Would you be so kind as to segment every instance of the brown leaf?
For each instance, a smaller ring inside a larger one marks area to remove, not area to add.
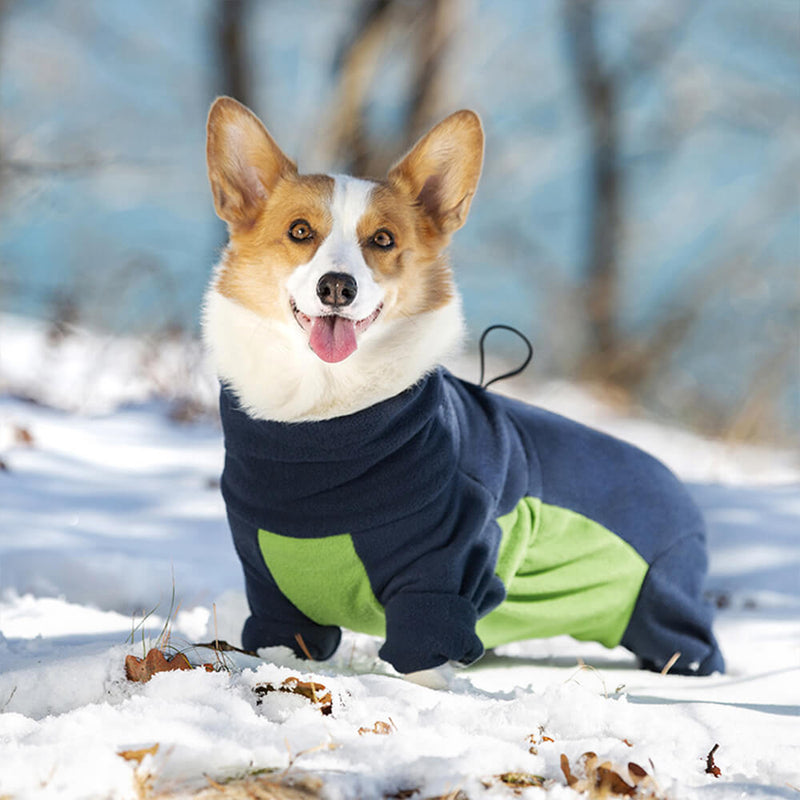
[[[618,773],[609,767],[601,766],[596,769],[596,788],[602,791],[609,791],[614,794],[622,796],[633,796],[636,792],[636,787],[628,784]]]
[[[156,648],[152,648],[146,655],[144,660],[129,654],[125,660],[125,666],[126,676],[129,681],[140,682],[148,682],[155,673],[179,670],[191,670],[192,666],[184,654],[178,653],[168,660],[163,652]]]
[[[592,752],[586,752],[581,757],[581,765],[584,777],[579,777],[572,772],[566,755],[561,754],[561,768],[568,786],[578,793],[587,793],[592,800],[600,800],[611,797],[629,797],[656,798],[653,780],[643,768],[633,762],[629,762],[628,767],[631,782],[626,781],[609,760],[598,764],[598,756]],[[650,791],[643,795],[639,790]]]
[[[565,753],[560,755],[560,765],[566,781],[567,785],[571,787],[578,783],[578,779],[571,771],[571,770],[568,758]]]
[[[123,750],[118,752],[117,755],[128,761],[134,761],[138,764],[140,764],[146,755],[155,755],[159,748],[159,744],[157,743],[148,748],[146,748],[131,750]]]
[[[636,779],[640,780],[648,776],[648,774],[642,767],[637,764],[633,762],[629,762],[628,767],[629,773]]]
[[[291,676],[284,680],[280,686],[269,683],[261,683],[256,685],[253,690],[259,698],[272,691],[276,691],[295,694],[305,697],[318,707],[323,716],[332,714],[332,695],[323,684],[312,682],[305,682],[295,677]],[[257,705],[261,703],[261,699],[258,699]]]
[[[540,725],[538,729],[538,734],[530,734],[525,740],[530,744],[529,753],[536,755],[538,754],[538,745],[542,744],[545,742],[554,743],[554,739],[544,734],[544,726]]]
[[[496,776],[500,781],[507,785],[515,788],[532,787],[540,787],[544,786],[544,777],[528,773],[512,772],[508,772]]]
[[[126,677],[129,681],[140,682],[146,682],[150,677],[147,672],[144,660],[129,654],[125,660],[125,669]]]
[[[380,735],[387,735],[393,733],[393,728],[391,724],[380,720],[375,722],[372,728],[360,727],[357,734],[362,735],[369,733]]]
[[[583,767],[587,774],[588,774],[594,771],[598,760],[597,754],[592,751],[586,751],[581,756],[581,760]]]
[[[27,428],[16,424],[13,428],[13,435],[15,443],[26,446],[32,446],[34,443],[34,437]]]

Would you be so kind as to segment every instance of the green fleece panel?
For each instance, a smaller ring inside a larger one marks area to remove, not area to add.
[[[385,636],[385,617],[383,608],[374,595],[365,569],[355,550],[351,536],[347,534],[307,539],[288,537],[259,530],[259,547],[272,575],[282,593],[304,614],[320,625],[336,625],[377,636]]]
[[[503,533],[495,572],[507,588],[507,598],[499,607],[477,622],[476,632],[487,649],[513,641],[567,634],[577,639],[598,641],[610,647],[618,644],[625,630],[649,565],[628,543],[599,524],[571,511],[542,503],[538,498],[523,498],[513,511],[497,520]],[[259,544],[263,556],[281,592],[304,614],[320,625],[336,625],[378,636],[385,636],[385,614],[370,585],[369,578],[348,534],[306,539],[283,536],[259,530]]]
[[[479,621],[476,630],[487,649],[513,641],[567,634],[577,639],[597,641],[609,647],[619,644],[634,608],[648,565],[632,546],[601,525],[575,512],[543,503],[536,498],[524,498],[513,511],[498,520],[503,532],[497,570],[507,589],[507,598],[501,605]],[[510,580],[502,573],[501,569],[510,570]]]

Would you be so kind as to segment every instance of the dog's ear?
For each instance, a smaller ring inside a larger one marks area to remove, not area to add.
[[[243,105],[230,97],[218,97],[211,106],[207,124],[207,166],[216,212],[234,230],[251,226],[261,210],[269,194],[282,176],[296,173],[296,166],[279,148],[256,115]]]
[[[461,110],[443,120],[418,141],[408,154],[389,171],[388,180],[409,193],[423,207],[443,234],[452,233],[464,224],[481,173],[484,138],[480,119],[472,110]]]

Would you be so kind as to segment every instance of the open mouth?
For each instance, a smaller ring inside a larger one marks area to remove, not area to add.
[[[334,363],[344,360],[357,349],[357,337],[370,327],[382,311],[382,304],[378,305],[370,315],[360,320],[355,320],[335,314],[310,317],[299,310],[293,299],[291,305],[293,314],[301,328],[308,333],[310,347],[320,359],[328,363]]]

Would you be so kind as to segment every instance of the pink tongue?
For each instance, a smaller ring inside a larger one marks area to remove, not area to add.
[[[310,346],[320,359],[326,362],[331,363],[342,361],[355,351],[357,347],[354,321],[332,315],[313,318],[309,341]]]

